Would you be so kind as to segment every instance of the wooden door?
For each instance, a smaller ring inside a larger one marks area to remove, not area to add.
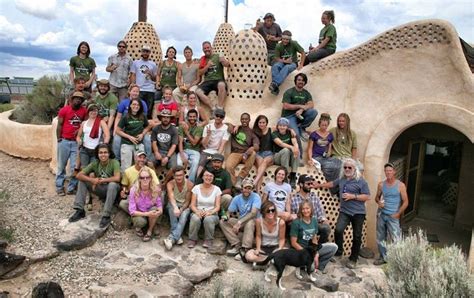
[[[421,186],[423,170],[423,166],[425,153],[425,140],[417,140],[415,141],[410,141],[408,151],[407,165],[406,166],[405,182],[407,189],[408,199],[409,203],[407,209],[405,210],[403,220],[406,221],[411,219],[416,216],[417,212],[418,204],[421,191]]]

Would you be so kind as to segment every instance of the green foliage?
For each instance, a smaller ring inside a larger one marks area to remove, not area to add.
[[[44,76],[39,79],[32,93],[27,95],[25,100],[13,113],[11,119],[21,123],[38,124],[50,124],[55,116],[56,117],[59,110],[64,104],[65,100],[65,90],[68,80],[67,75],[61,75],[59,76]]]
[[[418,233],[405,237],[402,241],[388,245],[387,263],[385,267],[386,274],[388,278],[389,292],[389,296],[396,297],[472,297],[473,291],[473,281],[469,274],[466,260],[460,249],[455,245],[439,249],[431,247],[424,233],[420,230]]]
[[[272,286],[265,283],[260,283],[254,280],[233,280],[229,286],[227,283],[224,286],[224,281],[220,278],[212,282],[210,291],[206,290],[205,294],[201,293],[195,293],[196,298],[197,297],[230,298],[248,298],[253,297],[260,298],[278,298],[282,297],[281,292],[275,287],[270,287]]]
[[[0,190],[0,202],[5,201],[9,199],[10,199],[10,194],[8,190]]]
[[[4,104],[0,104],[0,113],[2,113],[6,111],[14,109],[16,107],[12,104],[10,103],[6,103]]]
[[[10,227],[4,227],[0,226],[0,239],[3,239],[10,243],[14,240],[14,229]]]

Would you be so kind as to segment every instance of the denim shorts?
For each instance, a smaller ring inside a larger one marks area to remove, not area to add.
[[[270,157],[273,156],[273,152],[271,151],[259,151],[258,153],[257,151],[257,156],[261,157],[262,158]]]

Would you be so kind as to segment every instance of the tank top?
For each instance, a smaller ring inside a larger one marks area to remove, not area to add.
[[[276,227],[274,231],[270,233],[267,229],[263,222],[264,220],[262,217],[261,224],[262,244],[262,246],[278,246],[279,238],[279,224],[280,218],[277,218]]]
[[[390,215],[395,213],[398,212],[400,206],[401,198],[399,188],[399,181],[397,180],[395,184],[393,186],[389,187],[386,182],[386,181],[383,182],[383,186],[382,190],[384,202],[384,208],[382,209],[382,213]]]
[[[183,64],[182,62],[182,79],[185,84],[189,86],[190,86],[192,82],[196,79],[196,73],[198,70],[198,64],[194,63],[193,63],[189,66],[188,67],[185,61]]]
[[[186,198],[187,188],[187,184],[185,179],[184,183],[184,186],[181,192],[179,190],[177,184],[175,180],[173,180],[173,191],[174,197],[178,207],[181,207],[184,203]]]
[[[92,129],[94,122],[92,121],[86,120],[83,127],[83,146],[88,149],[92,150],[96,148],[99,143],[102,133],[102,129],[103,128],[99,127],[99,137],[94,139],[90,137],[90,133]],[[91,122],[89,127],[89,122]]]
[[[162,64],[161,71],[161,78],[160,83],[162,87],[163,87],[167,85],[173,88],[173,89],[177,87],[176,78],[176,76],[178,69],[176,60],[175,62],[174,60],[171,66],[168,66],[165,60]]]
[[[258,135],[260,143],[259,150],[259,152],[268,151],[272,151],[273,149],[272,132],[270,127],[267,132],[267,134],[263,135]]]

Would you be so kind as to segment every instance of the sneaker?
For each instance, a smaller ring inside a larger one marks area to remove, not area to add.
[[[269,86],[269,89],[272,94],[273,94],[275,90],[276,84],[272,82]]]
[[[197,242],[198,241],[192,240],[188,240],[188,248],[194,248],[196,246]]]
[[[99,228],[103,229],[108,227],[111,222],[111,220],[110,216],[103,216],[101,219],[101,220],[99,224]]]
[[[182,238],[180,237],[178,241],[175,243],[178,245],[182,245],[184,242]]]
[[[203,244],[201,245],[205,248],[211,248],[213,245],[212,240],[204,240]]]
[[[170,238],[166,238],[165,240],[164,238],[164,243],[165,247],[168,251],[172,249],[173,245],[173,240]]]
[[[55,192],[57,192],[57,195],[61,196],[65,196],[66,194],[64,190],[63,189],[59,189]]]
[[[234,187],[238,190],[241,190],[242,188],[242,183],[243,179],[239,176],[238,178],[237,176],[237,180],[236,183]]]
[[[75,195],[76,194],[76,190],[74,189],[70,190],[67,190],[66,194],[69,195]]]
[[[349,260],[346,265],[347,268],[352,269],[356,269],[357,265],[357,263],[355,261]]]
[[[302,280],[303,278],[302,273],[301,275],[301,270],[299,267],[295,269],[295,273],[296,277],[298,280]]]
[[[76,210],[74,214],[67,220],[70,222],[75,222],[85,217],[86,215],[84,210],[80,209],[81,210]],[[64,191],[63,192],[64,194]]]
[[[296,174],[291,175],[291,172],[290,175],[290,184],[293,190],[294,189],[296,188]]]
[[[92,211],[93,210],[93,206],[92,203],[88,203],[87,205],[86,203],[86,210],[88,211]]]
[[[236,245],[234,246],[230,249],[226,251],[226,255],[229,256],[233,257],[234,256],[240,253],[239,252],[240,247],[237,245]]]
[[[384,264],[387,262],[382,258],[378,258],[380,259],[376,259],[373,263],[374,265],[379,266]]]
[[[278,86],[275,87],[273,92],[270,92],[274,95],[278,95],[280,91]]]

